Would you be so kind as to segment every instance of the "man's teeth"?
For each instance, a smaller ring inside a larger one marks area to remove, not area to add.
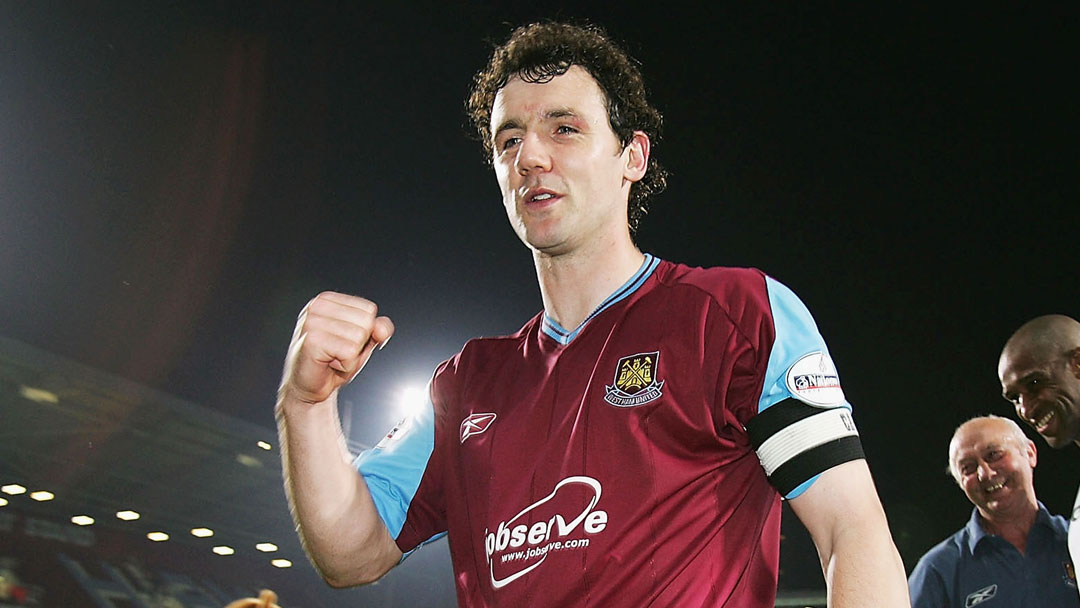
[[[1038,428],[1045,427],[1054,416],[1054,412],[1050,411],[1042,417],[1034,421],[1034,425]]]
[[[533,202],[534,201],[546,200],[550,198],[553,198],[553,195],[549,193],[542,193],[537,195],[532,198]]]
[[[1004,486],[1004,482],[999,482],[991,486],[985,487],[984,491],[988,493],[993,493],[1000,489]]]

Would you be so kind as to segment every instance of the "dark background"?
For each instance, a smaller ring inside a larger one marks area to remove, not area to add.
[[[770,5],[682,10],[673,2],[489,7],[477,4],[413,3],[396,7],[347,3],[55,2],[0,1],[0,334],[270,428],[282,358],[299,308],[320,290],[332,289],[371,297],[398,325],[394,339],[343,396],[354,441],[370,445],[397,420],[396,396],[406,386],[423,386],[435,365],[472,336],[512,332],[541,307],[530,255],[508,228],[493,175],[469,132],[462,106],[472,76],[514,25],[545,18],[586,18],[603,26],[639,59],[654,102],[666,116],[666,133],[653,151],[671,172],[669,189],[656,201],[637,238],[643,250],[692,265],[757,266],[793,288],[811,308],[840,370],[892,528],[909,569],[924,550],[966,522],[971,507],[944,470],[952,428],[975,414],[1015,415],[999,393],[995,366],[1002,343],[1024,320],[1050,312],[1079,315],[1077,278],[1077,18],[1075,5],[966,9]],[[1053,452],[1038,438],[1037,490],[1054,513],[1068,512],[1079,480],[1075,447]]]

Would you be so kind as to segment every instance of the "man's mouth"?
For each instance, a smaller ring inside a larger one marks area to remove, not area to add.
[[[526,204],[540,204],[555,199],[559,198],[559,194],[541,186],[534,186],[532,187],[523,187],[519,189],[519,194],[520,200]]]
[[[1000,481],[984,488],[984,492],[988,494],[994,493],[1004,487],[1005,484],[1004,481]]]
[[[1049,424],[1055,418],[1055,412],[1052,409],[1042,416],[1031,421],[1036,430],[1041,433],[1046,430]]]

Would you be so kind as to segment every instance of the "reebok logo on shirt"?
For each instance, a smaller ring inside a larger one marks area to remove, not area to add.
[[[992,598],[996,595],[998,585],[994,584],[967,595],[965,603],[965,608],[971,608]]]
[[[483,433],[488,429],[497,417],[496,413],[481,413],[470,415],[463,420],[460,426],[460,440],[463,444],[469,437]]]

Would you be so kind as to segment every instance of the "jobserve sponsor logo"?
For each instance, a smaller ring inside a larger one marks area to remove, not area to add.
[[[608,512],[596,508],[602,493],[600,481],[586,476],[568,477],[557,483],[551,493],[530,505],[508,520],[500,522],[493,530],[485,529],[485,551],[490,570],[491,582],[494,588],[502,588],[538,568],[556,552],[588,549],[592,536],[604,532],[608,522]]]

